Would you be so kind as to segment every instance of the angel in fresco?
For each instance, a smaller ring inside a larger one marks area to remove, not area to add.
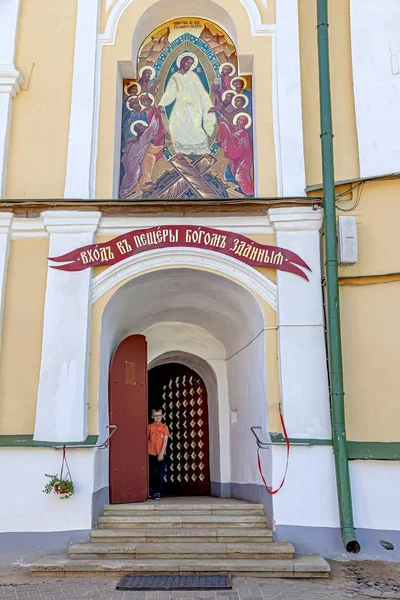
[[[250,197],[254,197],[254,187],[252,178],[253,160],[251,137],[248,130],[251,126],[252,121],[251,116],[243,112],[236,115],[232,124],[220,113],[214,107],[209,110],[217,113],[219,125],[216,140],[223,151],[226,158],[229,159],[229,164],[231,172],[242,193],[246,196]]]
[[[139,78],[138,82],[141,88],[141,92],[146,92],[155,95],[158,89],[159,85],[157,82],[151,85],[151,81],[155,78],[156,74],[155,69],[150,66],[145,66],[140,69],[139,74]]]
[[[156,154],[163,148],[152,145],[152,140],[157,136],[159,127],[159,122],[154,115],[149,125],[143,120],[134,122],[131,127],[132,137],[128,139],[122,158],[122,163],[125,169],[125,173],[120,188],[120,197],[127,198],[140,189],[141,186],[151,182],[152,173],[156,159]]]
[[[153,141],[154,146],[160,147],[162,148],[156,156],[156,161],[163,157],[163,149],[165,144],[165,140],[167,133],[166,129],[164,127],[162,120],[161,112],[165,112],[162,110],[158,110],[155,104],[155,100],[153,95],[149,93],[142,93],[140,96],[140,101],[143,107],[143,111],[146,115],[148,123],[151,121],[153,117],[157,119],[159,124],[158,132]]]
[[[211,100],[195,70],[198,64],[198,59],[196,55],[186,51],[180,55],[176,62],[178,71],[172,75],[168,82],[166,89],[158,105],[166,107],[174,103],[169,122],[169,129],[173,145],[176,151],[186,155],[201,155],[209,152],[209,146],[208,137],[213,134],[216,123],[216,116],[208,111],[212,106]]]

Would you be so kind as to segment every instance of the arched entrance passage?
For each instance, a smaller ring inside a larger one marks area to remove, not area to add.
[[[200,268],[167,266],[143,273],[154,256],[146,257],[145,264],[137,264],[136,276],[121,285],[107,303],[103,311],[100,344],[99,426],[108,425],[108,376],[111,357],[122,340],[131,335],[145,335],[147,342],[149,367],[164,364],[168,355],[168,362],[180,362],[195,370],[205,381],[209,392],[210,458],[211,493],[216,495],[246,497],[252,498],[253,487],[259,480],[254,451],[254,440],[249,427],[257,423],[267,431],[265,332],[264,314],[257,299],[243,284],[205,269],[208,264],[219,265],[218,259],[206,253]],[[95,297],[106,292],[114,274],[114,284],[122,274],[109,268],[98,279],[93,291]],[[252,287],[256,287],[261,276],[258,272],[249,268],[243,271]],[[269,292],[275,287],[264,278],[269,287],[263,297],[270,301]],[[180,356],[190,356],[190,362],[181,361]],[[236,275],[238,280],[242,275],[239,264]],[[168,256],[169,261],[179,259]]]
[[[164,492],[171,495],[202,495],[210,493],[209,442],[208,409],[208,398],[206,386],[199,374],[185,365],[176,362],[172,362],[151,368],[148,375],[148,409],[150,418],[152,409],[163,409],[165,420],[170,432],[170,436],[168,444],[167,461]]]

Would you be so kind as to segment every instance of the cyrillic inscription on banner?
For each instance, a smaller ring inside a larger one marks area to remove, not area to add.
[[[185,225],[186,226],[163,226],[131,231],[107,242],[94,244],[79,248],[61,256],[49,258],[50,261],[65,264],[50,265],[54,268],[65,271],[80,271],[90,267],[112,265],[130,257],[150,250],[174,247],[200,248],[223,254],[255,267],[267,267],[296,274],[308,281],[307,273],[302,269],[311,271],[308,265],[296,253],[280,247],[260,244],[240,234],[204,227]]]

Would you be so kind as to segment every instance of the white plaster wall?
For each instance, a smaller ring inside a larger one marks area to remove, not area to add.
[[[350,5],[353,73],[356,119],[359,149],[360,177],[366,177],[400,171],[400,138],[399,134],[400,94],[400,0],[385,0],[382,4],[372,0],[351,0]]]
[[[1,507],[0,516],[0,532],[38,532],[86,530],[91,528],[91,509],[93,486],[93,449],[67,449],[67,457],[76,492],[69,500],[62,500],[55,494],[46,495],[42,491],[48,480],[44,474],[59,474],[62,460],[62,451],[49,448],[0,448]]]
[[[80,272],[66,272],[55,269],[48,265],[42,345],[42,355],[36,413],[34,439],[43,441],[76,442],[85,440],[87,436],[87,396],[89,353],[90,319],[92,273],[90,268]],[[50,235],[49,257],[59,256],[77,248],[92,243],[101,213],[88,211],[47,211],[43,213],[44,223]]]
[[[278,178],[282,182],[278,194],[284,196],[304,196],[306,185],[303,140],[302,106],[301,91],[300,68],[299,28],[298,17],[298,0],[276,0],[276,59],[277,105],[274,112],[274,118],[279,128],[280,154],[278,166],[279,170]]]
[[[320,228],[322,224],[322,211],[307,207],[280,209],[270,209],[270,219],[276,231],[277,245],[291,250],[299,255],[311,269],[307,274],[309,281],[278,270],[277,276],[278,298],[278,318],[279,358],[282,404],[282,408],[289,437],[330,439],[331,435],[329,396],[321,280],[320,245]]]
[[[205,329],[201,327],[189,323],[171,322],[160,322],[142,331],[142,334],[146,336],[148,347],[148,360],[149,364],[156,358],[165,353],[178,350],[178,349],[198,356],[209,362],[225,361],[226,356],[226,352],[223,344]]]
[[[160,271],[148,273],[130,280],[117,291],[107,304],[103,314],[102,341],[111,344],[113,353],[118,343],[133,332],[140,332],[157,322],[185,322],[204,328],[223,344],[228,355],[232,355],[249,343],[260,331],[260,310],[257,300],[246,289],[224,277],[194,268],[167,268]]]
[[[14,64],[16,47],[16,43],[18,28],[18,20],[20,8],[20,0],[3,0],[0,4],[0,65]]]
[[[276,525],[291,525],[317,527],[339,527],[339,518],[334,459],[332,446],[315,446],[311,447],[291,446],[289,467],[285,483],[281,490],[274,496],[274,519]],[[286,448],[283,444],[272,448],[273,458],[273,486],[275,490],[280,484],[284,474],[286,461]]]
[[[90,197],[90,181],[91,157],[93,138],[93,116],[95,101],[94,94],[96,63],[97,36],[100,5],[99,0],[78,0],[75,39],[74,64],[69,132],[68,149],[64,198],[81,198],[86,199]]]
[[[257,448],[255,439],[250,429],[251,426],[262,426],[262,439],[268,439],[267,415],[266,379],[264,350],[265,344],[262,319],[260,325],[262,333],[251,343],[237,354],[228,360],[227,366],[230,410],[237,411],[237,415],[231,413],[230,420],[231,482],[236,483],[261,483],[257,465]],[[269,456],[263,456],[263,468],[268,478],[271,472],[271,467]]]
[[[354,512],[355,528],[393,530],[400,531],[400,488],[399,484],[400,478],[400,464],[396,461],[350,461],[350,474]]]
[[[0,199],[5,197],[9,144],[12,113],[12,98],[18,93],[23,80],[20,74],[14,65],[18,28],[20,5],[20,0],[2,0],[0,3]]]
[[[107,448],[105,449],[99,449],[95,451],[94,460],[94,471],[93,488],[93,492],[109,487],[109,449]],[[104,439],[108,436],[108,430],[105,430]],[[103,442],[103,439],[100,434],[99,439],[99,443]]]
[[[2,327],[3,319],[5,295],[6,290],[8,265],[11,236],[11,226],[13,218],[13,213],[3,212],[5,213],[0,213],[0,348],[1,346]]]
[[[284,525],[340,528],[337,496],[335,466],[332,446],[291,446],[290,450],[290,459],[287,477],[284,485],[280,492],[274,496],[274,517],[276,525]],[[355,528],[396,531],[400,530],[399,508],[400,504],[400,488],[396,484],[400,479],[400,464],[394,461],[360,461],[349,461]],[[275,489],[280,483],[284,474],[286,455],[286,448],[282,445],[272,447],[273,457],[273,484]]]

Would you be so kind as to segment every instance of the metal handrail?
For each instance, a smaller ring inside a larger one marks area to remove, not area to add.
[[[256,439],[256,441],[258,448],[262,449],[266,449],[272,446],[272,442],[264,442],[260,439],[255,431],[255,430],[259,430],[263,431],[261,426],[252,426],[250,428],[252,432]]]
[[[110,440],[113,435],[119,426],[109,425],[104,427],[112,431],[109,434],[107,438],[101,444],[89,445],[82,444],[70,445],[65,445],[67,444],[61,445],[53,446],[53,449],[62,449],[64,446],[68,448],[93,448],[106,449],[109,445]]]
[[[255,431],[256,430],[262,430],[262,427],[258,426],[252,426],[250,428],[254,436],[255,436],[258,448],[263,449],[267,449],[272,446],[279,445],[286,445],[286,441],[278,442],[267,442],[260,440],[260,439]],[[310,447],[314,445],[312,444],[307,442],[301,443],[303,442],[295,442],[294,445],[299,446],[306,446]]]

